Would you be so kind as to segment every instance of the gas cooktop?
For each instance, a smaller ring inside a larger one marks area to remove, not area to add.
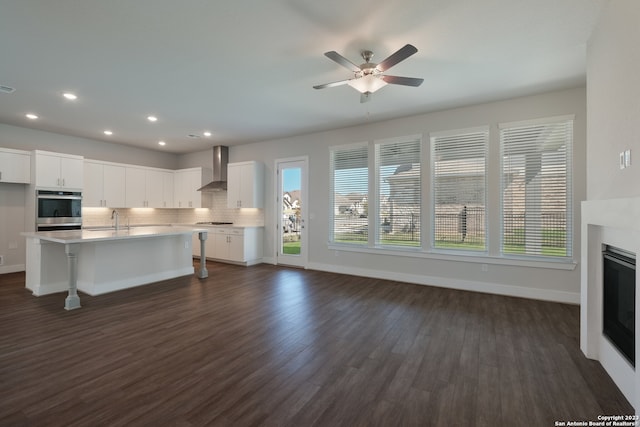
[[[212,225],[231,225],[234,223],[232,222],[223,222],[209,221],[206,221],[202,222],[196,222],[197,225],[201,224]]]

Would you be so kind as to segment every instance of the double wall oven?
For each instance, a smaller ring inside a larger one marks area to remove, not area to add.
[[[66,230],[81,229],[82,225],[82,192],[48,190],[37,190],[36,195],[36,231],[43,231]]]

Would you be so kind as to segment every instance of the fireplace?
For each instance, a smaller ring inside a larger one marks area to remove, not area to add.
[[[603,254],[603,334],[635,368],[635,260],[635,254],[605,244]]]
[[[640,252],[640,197],[583,201],[581,213],[581,318],[580,327],[581,331],[580,348],[586,356],[599,362],[636,410],[640,414],[640,369],[636,370],[633,364],[636,355],[634,344],[626,355],[613,342],[612,338],[604,334],[604,289],[603,280],[606,274],[630,279],[635,284],[639,272],[632,273],[635,266],[635,260]],[[623,313],[631,311],[640,312],[640,293],[635,293],[635,286],[632,292],[626,291],[614,295],[614,306],[618,305],[611,323],[623,326],[622,330],[629,332],[629,316]],[[623,274],[615,270],[606,273],[604,268],[621,263],[606,261],[606,267],[603,252],[606,246],[625,249],[613,257],[630,265],[631,271],[622,263]],[[632,326],[633,332],[640,329]],[[607,295],[608,302],[612,295]],[[612,311],[608,309],[608,316]],[[636,322],[640,321],[636,316]]]

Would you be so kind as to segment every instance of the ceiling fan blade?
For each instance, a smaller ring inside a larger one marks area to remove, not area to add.
[[[333,87],[343,85],[348,83],[348,82],[353,79],[347,79],[349,80],[344,80],[318,85],[313,86],[314,89],[321,89]]]
[[[417,52],[417,48],[410,44],[406,44],[406,45],[379,63],[376,67],[381,73],[388,69],[400,62],[406,59]]]
[[[397,76],[384,75],[379,77],[387,83],[393,84],[409,86],[418,87],[423,83],[424,79],[420,78],[403,77]]]
[[[361,71],[360,67],[355,64],[343,56],[338,53],[334,51],[325,52],[325,56],[346,68],[353,72],[359,72]]]
[[[370,101],[371,99],[372,93],[370,92],[363,92],[365,93],[361,93],[360,99],[360,103],[365,103]]]

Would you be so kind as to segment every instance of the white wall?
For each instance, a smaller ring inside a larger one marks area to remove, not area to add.
[[[588,177],[587,184],[589,200],[631,197],[640,195],[640,107],[640,50],[638,46],[640,39],[640,3],[636,0],[616,0],[607,3],[597,28],[590,41],[588,49],[587,72],[588,127],[587,162]],[[627,149],[632,149],[632,167],[622,170],[618,169],[619,152]]]
[[[276,232],[270,224],[275,224],[275,212],[274,191],[274,159],[307,155],[310,159],[309,170],[309,213],[313,218],[308,225],[309,237],[309,266],[313,268],[383,277],[398,278],[406,281],[472,289],[538,298],[578,302],[580,287],[579,267],[569,271],[553,269],[509,266],[491,264],[487,272],[481,271],[481,264],[465,262],[348,252],[337,254],[327,246],[329,231],[329,146],[415,134],[424,134],[426,138],[430,132],[486,125],[491,125],[493,145],[497,140],[496,123],[570,114],[575,114],[574,189],[576,208],[585,197],[586,93],[584,87],[568,90],[461,108],[330,131],[270,141],[230,147],[230,162],[259,160],[265,163],[266,169],[265,183],[267,194],[265,210],[265,257],[274,259]],[[575,227],[574,260],[580,260],[579,209],[576,209]],[[494,192],[489,204],[498,205],[500,196]]]

